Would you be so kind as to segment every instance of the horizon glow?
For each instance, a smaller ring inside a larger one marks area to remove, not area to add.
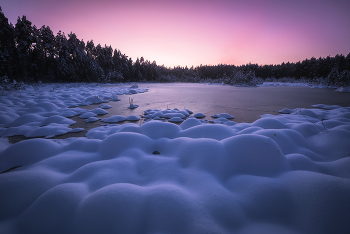
[[[26,15],[27,19],[39,28],[43,25],[49,26],[55,35],[60,30],[66,34],[72,32],[85,42],[93,40],[95,45],[110,45],[135,60],[141,57],[151,62],[156,61],[158,65],[164,65],[168,67],[179,66],[189,66],[228,64],[241,65],[250,63],[262,65],[269,64],[280,64],[284,62],[297,62],[307,58],[333,56],[337,54],[347,55],[350,51],[350,15],[348,11],[350,7],[350,1],[342,0],[297,0],[293,1],[275,0],[248,0],[244,1],[232,0],[219,0],[215,1],[205,0],[178,1],[156,0],[133,0],[125,1],[102,0],[97,2],[92,0],[63,0],[59,1],[49,0],[0,0],[2,10],[11,23],[15,24],[18,16]]]

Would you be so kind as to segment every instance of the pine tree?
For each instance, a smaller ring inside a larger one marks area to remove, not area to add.
[[[327,78],[328,82],[328,86],[339,85],[339,75],[338,68],[336,67],[334,68],[333,68],[331,72],[329,74]]]
[[[23,79],[29,79],[32,75],[33,77],[32,66],[31,55],[33,48],[33,43],[36,43],[36,39],[34,33],[34,27],[33,29],[32,24],[28,19],[27,21],[26,16],[22,16],[22,18],[18,17],[17,22],[15,25],[15,39],[17,46],[18,57],[17,66],[18,77],[23,77]]]
[[[339,78],[339,82],[340,86],[344,87],[349,86],[350,86],[350,72],[349,70],[345,70],[340,74]]]
[[[15,61],[14,60],[16,56],[16,50],[14,36],[14,29],[13,25],[8,23],[8,20],[3,13],[1,7],[0,8],[0,77],[6,76],[10,77],[14,75],[14,72],[16,69]]]
[[[44,61],[44,66],[39,69],[43,71],[44,75],[48,81],[54,81],[54,75],[55,57],[58,53],[55,48],[55,37],[49,26],[44,25],[39,29],[38,42],[35,47],[39,50],[40,54],[40,58]]]

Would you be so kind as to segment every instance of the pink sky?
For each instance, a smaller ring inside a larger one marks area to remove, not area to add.
[[[347,55],[350,51],[350,1],[346,0],[219,0],[106,0],[94,1],[90,0],[0,0],[0,5],[6,17],[15,25],[18,16],[26,15],[28,19],[39,28],[43,25],[50,26],[55,35],[60,30],[66,33],[74,32],[78,37],[86,42],[92,39],[95,44],[111,45],[113,49],[119,49],[135,61],[138,56],[151,61],[155,60],[160,65],[171,66],[197,66],[201,64],[215,65],[221,63],[239,65],[250,63],[265,64],[279,64],[283,62],[297,62],[307,58],[333,56],[337,54]]]

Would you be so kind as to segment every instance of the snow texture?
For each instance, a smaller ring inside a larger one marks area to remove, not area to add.
[[[109,113],[105,109],[110,108],[110,105],[102,104],[100,108],[96,108],[92,110],[81,109],[79,106],[108,102],[108,100],[115,100],[119,95],[130,94],[131,88],[127,87],[105,88],[94,85],[68,85],[57,88],[55,85],[48,85],[40,87],[31,88],[16,95],[11,94],[0,96],[0,137],[6,137],[20,135],[24,135],[28,137],[50,137],[76,131],[68,126],[76,123],[68,117],[78,116],[88,122],[93,122],[100,119],[93,117]],[[147,89],[135,87],[132,90],[132,94],[147,92]]]
[[[198,118],[202,118],[207,117],[202,113],[197,113],[193,115],[195,116],[194,117]]]
[[[130,123],[122,125],[110,124],[89,130],[85,137],[60,140],[38,138],[26,140],[10,145],[5,138],[0,138],[0,233],[205,233],[350,233],[350,143],[350,108],[318,104],[315,109],[296,109],[289,114],[265,115],[253,123],[236,123],[225,118],[220,121],[235,123],[230,125],[206,123],[190,116],[179,125],[172,123],[152,120],[141,125]],[[44,92],[31,93],[41,97],[44,102],[29,93],[18,97],[0,97],[2,122],[0,136],[6,136],[12,131],[31,136],[52,136],[69,130],[69,123],[60,113],[72,111],[79,115],[86,113],[81,108],[66,108],[71,105],[83,102],[92,95],[92,91],[79,89],[71,92],[60,89],[54,94]],[[144,114],[159,118],[173,111],[147,110]],[[112,120],[118,120],[125,116],[111,116]]]
[[[90,117],[86,119],[85,122],[89,123],[99,121],[97,120],[102,120],[100,119],[102,118]]]
[[[140,117],[139,117],[135,115],[131,115],[127,117],[126,120],[131,121],[136,121],[140,120]]]
[[[101,120],[102,122],[111,123],[115,123],[125,121],[127,118],[124,116],[119,115],[116,115],[112,116],[108,118],[103,119]]]
[[[138,107],[138,105],[134,104],[129,104],[131,105],[126,108],[133,109],[134,109]]]
[[[336,90],[336,91],[341,92],[350,92],[350,86],[346,86],[348,87],[341,87]]]

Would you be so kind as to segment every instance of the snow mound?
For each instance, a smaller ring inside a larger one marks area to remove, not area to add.
[[[109,124],[89,130],[85,137],[60,140],[39,138],[24,140],[9,146],[6,141],[0,141],[0,233],[205,233],[350,233],[349,213],[350,175],[350,108],[318,104],[315,109],[298,109],[287,115],[266,115],[253,123],[235,123],[225,118],[218,119],[225,124],[209,124],[204,120],[194,118],[188,110],[148,110],[144,113],[151,121],[141,125],[129,123],[123,125]],[[68,132],[82,131],[82,128],[71,129],[69,120],[63,115],[81,115],[94,112],[67,106],[79,106],[90,97],[100,96],[103,102],[114,96],[130,93],[130,88],[111,89],[104,93],[102,88],[92,86],[88,88],[74,87],[52,91],[47,90],[24,93],[22,97],[0,96],[0,115],[4,121],[0,127],[0,136],[23,135],[30,137],[50,137]],[[187,118],[179,125],[169,122],[153,121],[170,113],[180,113]],[[112,116],[101,121],[116,122],[127,120],[125,116]],[[11,116],[6,113],[13,113],[13,121],[8,121]]]
[[[64,124],[71,125],[76,123],[76,121],[74,121],[65,117],[58,115],[55,115],[51,116],[47,118],[41,122],[41,126],[43,126],[53,123]]]
[[[131,121],[137,121],[141,119],[137,116],[135,115],[131,115],[127,117],[126,120]]]
[[[101,107],[99,108],[106,109],[112,108],[112,106],[106,104],[103,104],[99,106]]]
[[[70,131],[72,133],[80,132],[86,130],[83,128],[75,128]]]
[[[66,132],[72,132],[72,129],[63,126],[64,124],[69,125],[76,123],[69,117],[79,116],[80,118],[87,119],[86,122],[90,122],[98,120],[98,118],[90,118],[99,115],[105,114],[109,113],[105,109],[112,107],[103,103],[99,108],[89,110],[78,108],[78,106],[109,102],[107,100],[114,100],[120,95],[129,94],[130,87],[101,87],[94,84],[59,84],[47,84],[39,86],[34,89],[23,90],[20,95],[16,93],[0,96],[0,136],[5,137],[20,135],[27,135],[32,137],[43,136],[49,137]],[[134,94],[146,92],[148,89],[138,88],[134,88]],[[54,129],[51,124],[59,124],[59,129]],[[51,128],[52,134],[49,133]],[[39,130],[42,127],[46,128]]]
[[[64,111],[61,112],[61,116],[66,117],[72,117],[78,115],[78,113],[74,111],[68,110]]]
[[[121,98],[120,100],[117,96],[115,97],[114,97],[111,99],[109,100],[114,101],[121,101]]]
[[[15,113],[11,110],[9,111],[0,111],[0,124],[7,124],[11,122],[15,119],[19,117],[19,115]]]
[[[165,118],[170,118],[168,119],[175,118],[182,118],[180,119],[185,118],[187,117],[182,113],[176,112],[178,113],[167,113],[162,116]]]
[[[249,124],[236,124],[232,126],[205,124],[194,118],[188,118],[180,126],[167,122],[152,121],[141,125],[132,124],[100,126],[89,131],[86,138],[57,141],[46,139],[35,139],[23,141],[8,147],[1,153],[0,174],[0,186],[2,193],[0,216],[0,229],[16,233],[92,233],[101,232],[136,233],[140,232],[155,233],[200,233],[209,231],[216,233],[276,232],[281,233],[328,233],[333,231],[340,233],[350,231],[348,211],[350,207],[347,196],[350,192],[350,174],[348,168],[350,164],[350,147],[347,143],[350,138],[349,121],[339,115],[350,113],[346,107],[322,111],[317,114],[326,116],[331,121],[340,123],[318,134],[303,133],[300,129],[306,124],[312,125],[302,114],[271,116]]]
[[[138,107],[138,105],[134,104],[129,104],[131,105],[126,108],[133,109],[134,109]]]
[[[4,151],[7,147],[11,146],[11,145],[8,140],[7,138],[0,138],[0,155],[2,151]]]
[[[185,119],[190,117],[192,116],[190,116],[193,112],[187,109],[180,110],[176,108],[174,109],[169,109],[163,110],[153,109],[155,110],[149,109],[145,111],[144,110],[144,114],[143,119],[144,117],[147,121],[154,120],[160,120],[165,121],[163,120],[168,119],[169,122],[178,123],[182,122]]]
[[[184,120],[180,117],[173,117],[169,119],[169,122],[176,123],[184,122],[182,121]]]
[[[87,111],[89,112],[86,112],[83,114],[79,116],[79,118],[86,119],[88,118],[97,116],[97,114],[93,112]]]
[[[101,115],[108,114],[108,112],[101,108],[96,108],[92,110],[90,110],[90,111],[98,115]]]
[[[329,110],[340,108],[341,108],[340,106],[336,105],[330,105],[319,104],[315,105],[312,105],[313,107],[318,108]]]
[[[92,96],[87,98],[84,100],[85,103],[90,104],[99,104],[104,102],[106,102],[99,97],[97,96]]]
[[[198,120],[194,118],[190,118],[188,119],[187,119],[183,122],[181,123],[180,128],[183,130],[185,130],[192,127],[196,126],[201,125],[201,122]]]
[[[230,120],[226,118],[221,117],[213,120],[210,120],[209,123],[221,124],[225,124],[232,125],[236,124],[235,122],[231,121]]]
[[[335,91],[342,92],[350,92],[350,86],[346,86],[348,87],[341,87],[335,90]]]
[[[231,115],[226,113],[222,113],[220,114],[215,114],[210,117],[215,118],[221,118],[231,119],[235,118]]]
[[[28,112],[34,113],[37,112],[44,112],[53,111],[59,109],[55,104],[48,102],[42,102],[44,103],[39,103],[32,106],[28,109]]]
[[[55,123],[51,123],[46,126],[40,127],[28,132],[28,133],[24,135],[27,137],[46,137],[50,136],[61,135],[70,132],[72,129],[68,127],[70,125],[68,124],[61,124]]]
[[[101,118],[91,117],[88,118],[84,121],[87,123],[95,122],[99,120],[101,120]]]
[[[116,115],[112,116],[108,118],[103,119],[101,120],[102,122],[111,123],[115,123],[125,121],[127,118],[124,116],[119,115]]]
[[[17,118],[11,122],[5,125],[5,127],[17,127],[28,123],[37,122],[41,122],[45,119],[47,118],[40,116],[36,114],[26,114]]]
[[[199,113],[194,114],[193,116],[197,118],[203,118],[206,116],[204,114],[199,112]]]
[[[280,109],[279,113],[284,114],[290,114],[294,112],[294,111],[295,110],[286,108],[281,110]]]

